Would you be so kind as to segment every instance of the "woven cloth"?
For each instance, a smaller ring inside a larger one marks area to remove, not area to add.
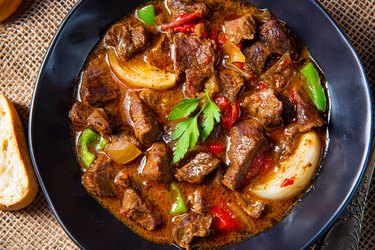
[[[30,102],[33,88],[42,60],[51,41],[60,23],[77,0],[25,0],[20,9],[9,19],[0,26],[0,89],[15,105],[26,128]],[[16,212],[0,212],[0,249],[77,249],[75,245],[64,232],[50,210],[42,193],[40,191],[36,199],[29,207]],[[372,87],[373,93],[375,93],[375,58],[375,0],[318,0],[345,33],[357,51],[364,65]],[[375,249],[375,222],[374,218],[375,202],[374,177],[373,179],[363,225],[360,249]]]

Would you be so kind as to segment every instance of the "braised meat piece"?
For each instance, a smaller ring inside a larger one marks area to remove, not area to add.
[[[290,33],[284,25],[280,22],[276,20],[272,20],[261,26],[260,35],[259,37],[260,41],[264,43],[268,50],[273,53],[277,53],[281,55],[287,53],[291,54],[295,53],[296,46],[293,38]]]
[[[244,85],[244,80],[241,75],[237,72],[233,70],[227,68],[223,68],[223,69],[219,71],[219,81],[222,93],[229,101],[234,102],[236,101],[237,97],[241,90],[241,89]]]
[[[260,79],[268,86],[272,88],[278,93],[282,91],[291,81],[297,74],[296,70],[295,70],[289,54],[290,53],[286,53],[269,69],[262,75],[261,75]]]
[[[274,93],[275,92],[271,89],[268,88],[263,90],[258,91],[244,97],[242,104],[242,106],[246,113],[251,116],[256,117],[259,121],[265,128],[270,129],[280,125],[282,121],[281,114],[282,114],[283,106],[282,102],[278,100]]]
[[[300,136],[298,125],[296,122],[292,123],[286,127],[280,130],[276,130],[271,132],[271,136],[277,143],[275,146],[276,150],[275,150],[280,157],[285,158],[286,158],[293,154],[298,145],[298,141]]]
[[[189,205],[192,210],[198,213],[203,213],[206,209],[206,203],[202,196],[203,196],[203,192],[201,187],[200,187],[197,189],[189,195],[187,200]]]
[[[99,155],[92,165],[86,170],[82,176],[82,183],[88,193],[94,196],[104,197],[105,196],[115,196],[116,194],[114,186],[115,170],[112,164],[110,159],[104,155]]]
[[[200,11],[202,14],[204,16],[208,14],[208,10],[207,6],[203,3],[193,3],[196,1],[184,0],[167,0],[167,4],[171,12],[172,17],[174,18],[178,17],[179,13],[183,12],[186,13],[194,13]]]
[[[113,26],[107,33],[104,39],[106,46],[115,49],[120,60],[126,61],[130,59],[133,55],[145,49],[149,44],[149,40],[148,35],[146,30],[143,26],[141,22],[137,21],[136,23],[125,22],[121,22]]]
[[[131,183],[129,176],[124,170],[120,170],[115,177],[114,182],[115,185],[120,188],[126,188],[130,187]]]
[[[133,122],[133,127],[136,137],[140,140],[142,144],[147,145],[151,144],[161,139],[162,129],[160,125],[149,108],[139,97],[137,93],[133,92],[129,92],[129,110],[130,116]]]
[[[238,205],[250,216],[254,218],[259,218],[264,210],[266,206],[262,202],[254,200],[249,195],[245,194],[240,194],[236,195]]]
[[[302,89],[296,87],[292,89],[293,97],[296,103],[297,122],[298,128],[301,133],[310,131],[313,127],[322,127],[325,123],[319,112],[313,103],[310,99],[307,92],[303,89]]]
[[[133,130],[129,123],[126,113],[124,109],[126,107],[125,105],[124,98],[122,97],[116,102],[114,102],[109,104],[103,108],[108,118],[108,121],[112,130],[112,134],[121,134],[121,133]]]
[[[255,72],[259,75],[262,73],[265,64],[268,57],[271,53],[270,52],[265,46],[264,44],[259,42],[256,42],[250,46],[246,46],[243,50],[243,53],[246,59],[246,64]]]
[[[149,89],[144,89],[139,92],[139,96],[142,101],[150,107],[153,111],[157,111],[159,108],[158,106],[161,102],[162,101],[160,97],[161,97],[159,93],[157,91]]]
[[[265,66],[267,60],[270,55],[279,55],[288,54],[288,56],[292,55],[295,60],[298,55],[298,51],[299,49],[293,37],[283,24],[276,20],[272,20],[262,25],[260,33],[259,40],[253,44],[244,47],[243,52],[246,59],[246,64],[255,72],[259,75],[262,73]]]
[[[88,64],[87,68],[83,71],[82,76],[82,80],[80,92],[80,95],[83,102],[96,107],[102,107],[107,105],[117,99],[120,93],[120,88],[118,84],[113,81],[109,68],[103,56],[97,56],[99,57],[92,60]]]
[[[158,68],[167,70],[168,71],[173,71],[173,61],[171,55],[170,41],[167,35],[163,34],[158,40],[153,48],[149,49],[147,53],[147,59],[150,64]]]
[[[284,127],[290,124],[295,121],[296,115],[296,108],[293,102],[289,96],[290,93],[282,93],[278,95],[278,99],[282,102],[282,108],[283,106],[282,115],[283,125]],[[288,92],[288,90],[284,91],[287,92]]]
[[[224,28],[226,36],[230,42],[232,42],[237,45],[238,44],[243,40],[250,40],[254,39],[254,35],[256,31],[256,26],[255,21],[251,14],[247,14],[236,19],[224,22]]]
[[[84,104],[80,102],[75,102],[70,112],[70,118],[75,127],[79,129],[84,129],[89,127],[103,134],[111,134],[111,129],[107,121],[106,113],[101,109],[92,107]]]
[[[174,67],[176,72],[180,73],[185,72],[186,76],[185,93],[186,91],[187,96],[192,97],[196,96],[198,93],[203,91],[204,81],[206,80],[214,74],[215,52],[215,45],[213,41],[209,39],[199,38],[195,36],[190,36],[183,34],[179,34],[174,37]]]
[[[228,151],[228,156],[230,163],[224,175],[223,184],[233,191],[240,188],[247,173],[253,161],[257,155],[263,152],[269,148],[269,144],[263,132],[260,124],[256,120],[252,119],[248,119],[237,124],[230,130],[230,147]]]
[[[176,171],[175,177],[180,181],[186,181],[190,183],[199,183],[203,181],[204,177],[212,172],[219,166],[220,162],[220,160],[214,157],[213,157],[211,153],[201,152],[196,155],[192,160],[181,168]]]
[[[144,199],[137,193],[137,191],[132,188],[127,188],[123,195],[121,208],[120,213],[121,215],[132,219],[142,226],[144,228],[151,231],[158,227],[162,222],[162,218],[160,214]]]
[[[210,234],[213,222],[213,216],[208,214],[207,215],[198,213],[191,212],[187,213],[173,217],[172,220],[173,225],[172,226],[172,233],[174,241],[182,248],[191,249],[190,244],[194,237],[204,237]]]
[[[165,143],[159,142],[154,144],[147,152],[146,155],[146,161],[142,172],[142,176],[148,180],[165,183],[169,183],[172,179],[172,175],[170,167],[170,160]]]

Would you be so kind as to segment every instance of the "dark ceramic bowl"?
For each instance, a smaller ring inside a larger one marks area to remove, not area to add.
[[[46,56],[35,87],[29,122],[29,136],[30,150],[35,170],[46,198],[54,214],[66,232],[80,248],[93,249],[172,249],[176,247],[156,245],[141,238],[126,227],[85,192],[80,180],[81,173],[74,156],[70,134],[68,114],[74,93],[75,81],[88,54],[105,33],[109,26],[133,10],[141,1],[105,0],[82,0],[74,7],[60,28]],[[322,8],[314,0],[252,0],[258,7],[270,9],[277,17],[285,21],[304,42],[324,72],[327,80],[331,109],[329,127],[330,140],[327,154],[323,162],[322,168],[314,183],[315,188],[306,194],[281,223],[249,239],[226,249],[295,249],[306,248],[322,235],[342,211],[352,195],[364,171],[369,154],[372,131],[372,112],[370,92],[364,71],[356,53],[345,37]]]

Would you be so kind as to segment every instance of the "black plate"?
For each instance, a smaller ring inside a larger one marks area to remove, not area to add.
[[[94,249],[126,249],[137,247],[137,249],[166,249],[175,247],[156,245],[144,240],[130,230],[103,208],[85,192],[80,180],[81,173],[74,157],[70,135],[68,114],[72,100],[75,80],[88,54],[103,35],[110,25],[133,10],[141,1],[105,0],[83,0],[74,7],[60,28],[46,56],[35,87],[31,109],[29,124],[29,142],[33,164],[43,191],[50,206],[61,225],[67,233],[81,248]],[[282,222],[260,234],[227,249],[270,249],[298,249],[306,247],[316,240],[330,225],[343,209],[352,195],[362,175],[368,158],[372,133],[372,109],[369,87],[361,64],[354,50],[342,33],[318,4],[312,0],[253,0],[258,7],[270,9],[277,17],[285,21],[305,43],[325,74],[328,84],[331,108],[329,128],[330,137],[329,148],[320,173],[314,183],[315,188],[306,194],[303,199]]]

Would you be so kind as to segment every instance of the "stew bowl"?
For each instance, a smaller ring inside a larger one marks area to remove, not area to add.
[[[131,11],[143,1],[97,0],[81,0],[71,11],[59,29],[49,49],[42,66],[34,91],[29,122],[29,143],[33,164],[43,192],[54,214],[65,231],[79,247],[86,249],[125,249],[137,247],[137,249],[174,249],[174,246],[157,245],[143,239],[131,231],[85,192],[81,182],[80,168],[76,162],[70,132],[68,115],[75,89],[75,81],[89,53],[111,25]],[[299,249],[308,247],[325,232],[342,211],[350,199],[363,173],[368,159],[372,135],[372,107],[369,86],[362,66],[352,46],[324,10],[313,0],[298,1],[292,0],[250,0],[260,8],[268,8],[276,16],[285,21],[288,25],[307,46],[311,54],[323,71],[327,80],[330,102],[329,125],[329,144],[320,172],[314,180],[313,187],[293,208],[283,221],[259,234],[226,249],[257,249],[260,245],[264,249]]]

